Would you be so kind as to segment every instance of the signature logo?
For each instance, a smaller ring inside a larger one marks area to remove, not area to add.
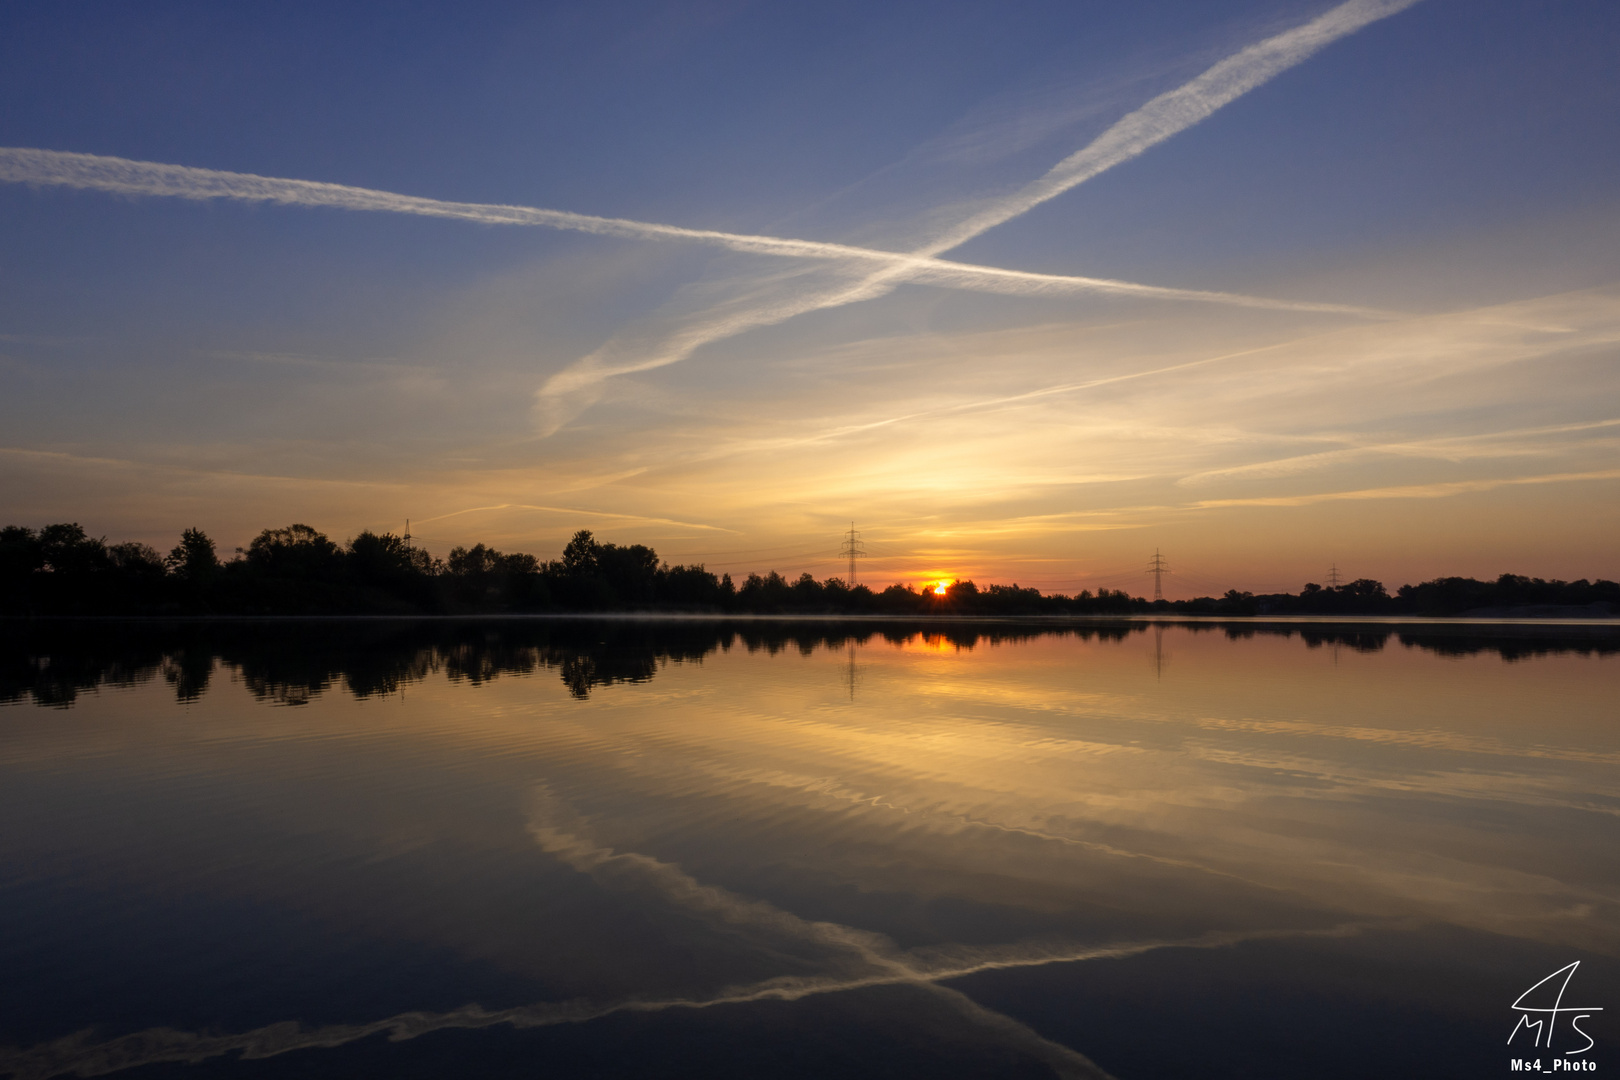
[[[1564,1056],[1583,1054],[1596,1043],[1580,1026],[1580,1022],[1603,1009],[1591,1006],[1566,1006],[1562,1003],[1569,984],[1580,964],[1576,961],[1556,971],[1534,984],[1517,998],[1511,1008],[1519,1013],[1519,1019],[1508,1039],[1509,1046],[1521,1032],[1534,1030],[1533,1046],[1552,1051],[1554,1034],[1561,1016],[1568,1016],[1568,1025],[1575,1034],[1586,1040],[1586,1044],[1576,1049],[1564,1051]],[[1556,983],[1556,996],[1552,984],[1562,976],[1562,981]]]

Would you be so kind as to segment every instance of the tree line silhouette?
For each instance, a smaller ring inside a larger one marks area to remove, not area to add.
[[[147,544],[91,538],[77,523],[0,527],[0,615],[447,615],[635,611],[774,614],[852,614],[894,617],[1177,614],[1228,616],[1299,615],[1400,615],[1620,613],[1620,585],[1607,580],[1566,582],[1505,574],[1492,582],[1452,576],[1400,587],[1392,596],[1379,581],[1363,578],[1335,588],[1308,582],[1298,594],[1238,592],[1181,601],[1151,601],[1119,589],[1045,594],[1034,588],[957,581],[940,593],[898,583],[880,590],[804,573],[792,580],[776,572],[749,574],[740,584],[701,565],[669,565],[648,545],[601,543],[588,529],[576,532],[557,560],[543,561],[530,554],[501,552],[483,544],[455,548],[442,560],[390,533],[363,532],[341,545],[306,524],[264,530],[231,559],[221,559],[214,541],[197,528],[187,529],[166,556]]]

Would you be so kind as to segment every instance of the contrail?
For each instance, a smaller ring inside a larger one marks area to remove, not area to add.
[[[915,254],[937,254],[953,248],[1065,192],[1207,118],[1218,109],[1300,63],[1333,42],[1415,4],[1418,0],[1349,0],[1307,23],[1245,48],[1180,87],[1159,96],[1123,118],[1088,145],[1057,164],[1039,179],[954,227]]]
[[[843,973],[785,976],[721,990],[708,996],[593,1003],[581,1000],[537,1003],[492,1011],[474,1003],[446,1012],[412,1011],[365,1023],[306,1028],[291,1020],[243,1032],[216,1035],[158,1027],[98,1042],[89,1030],[26,1049],[0,1049],[0,1071],[18,1080],[41,1080],[62,1075],[93,1077],[156,1063],[195,1063],[237,1052],[243,1060],[265,1058],[299,1050],[337,1047],[381,1034],[397,1042],[448,1029],[482,1029],[502,1025],[523,1029],[582,1023],[616,1014],[691,1010],[768,1001],[796,1001],[813,996],[887,986],[911,986],[931,995],[964,1018],[1053,1068],[1060,1076],[1100,1080],[1113,1078],[1085,1056],[941,983],[984,972],[1104,959],[1121,959],[1167,948],[1216,949],[1258,940],[1349,937],[1373,924],[1348,923],[1326,928],[1213,932],[1185,939],[1161,939],[1086,946],[1034,943],[998,947],[944,945],[901,952],[883,935],[829,922],[807,920],[775,906],[699,882],[677,866],[636,852],[617,852],[576,831],[559,827],[555,818],[575,816],[542,785],[537,790],[529,831],[545,850],[609,888],[646,891],[700,919],[774,944],[795,943],[831,950],[857,969]]]
[[[487,225],[540,227],[624,238],[700,242],[742,253],[887,267],[909,280],[946,287],[1016,295],[1052,295],[1094,293],[1384,318],[1388,313],[1357,306],[1281,300],[1221,292],[1167,288],[1105,278],[1045,274],[976,265],[910,254],[836,243],[698,229],[525,206],[454,202],[323,182],[281,178],[89,154],[30,148],[0,148],[0,181],[99,190],[123,194],[203,200],[216,199],[405,214],[467,221]]]
[[[412,1011],[369,1022],[307,1028],[296,1021],[282,1021],[244,1032],[212,1034],[158,1027],[100,1041],[88,1030],[25,1049],[0,1048],[0,1074],[19,1080],[40,1080],[63,1075],[93,1077],[156,1063],[196,1063],[235,1052],[248,1061],[306,1049],[333,1048],[385,1033],[391,1041],[403,1041],[448,1029],[481,1029],[502,1025],[525,1029],[583,1023],[621,1013],[649,1013],[776,1001],[796,1001],[810,996],[905,984],[934,986],[934,982],[994,970],[1098,959],[1124,958],[1163,948],[1220,948],[1256,938],[1291,936],[1338,936],[1355,930],[1335,930],[1203,936],[1195,939],[1122,944],[939,969],[936,973],[887,973],[841,978],[789,977],[697,998],[633,999],[604,1004],[581,1001],[545,1002],[494,1010],[473,1003],[447,1012]],[[1069,1065],[1091,1062],[1065,1047]],[[962,996],[946,987],[934,987],[954,996]],[[1108,1076],[1098,1068],[1091,1076]]]
[[[1413,5],[1418,0],[1349,0],[1311,21],[1242,49],[1180,87],[1159,96],[1122,118],[1091,143],[1058,163],[1042,177],[949,228],[906,258],[877,268],[865,278],[733,313],[677,331],[652,354],[618,359],[612,342],[552,377],[539,391],[538,402],[548,434],[563,422],[559,397],[584,392],[607,377],[655,369],[682,361],[703,346],[749,330],[778,324],[798,315],[878,298],[902,283],[949,275],[952,264],[936,257],[1118,165],[1212,115],[1215,111],[1305,60],[1334,41]],[[1076,286],[1076,291],[1106,292],[1096,285]],[[1387,316],[1362,309],[1353,310],[1340,313]]]
[[[196,1063],[235,1052],[250,1061],[305,1049],[333,1048],[382,1034],[395,1043],[450,1029],[475,1030],[504,1025],[525,1029],[583,1023],[617,1014],[691,1010],[768,1001],[797,1001],[806,997],[894,985],[929,986],[965,1000],[965,995],[936,983],[984,972],[1106,959],[1122,959],[1164,949],[1218,949],[1261,940],[1349,937],[1369,929],[1372,924],[1348,923],[1328,928],[1206,934],[1195,938],[1120,943],[1065,951],[1036,949],[954,966],[942,964],[929,970],[837,979],[808,977],[771,980],[702,998],[630,999],[605,1005],[583,1001],[545,1002],[493,1010],[472,1003],[446,1012],[411,1011],[369,1022],[306,1028],[296,1021],[278,1022],[245,1032],[210,1034],[157,1027],[102,1041],[85,1031],[24,1049],[0,1048],[0,1072],[17,1080],[42,1080],[61,1075],[92,1077],[157,1063]],[[1061,1047],[1066,1065],[1090,1064],[1102,1078],[1108,1075],[1068,1047]]]

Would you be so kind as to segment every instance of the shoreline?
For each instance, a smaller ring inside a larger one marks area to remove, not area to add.
[[[131,624],[135,623],[202,624],[286,624],[320,622],[415,623],[529,622],[836,623],[932,625],[937,624],[1039,624],[1046,625],[1142,623],[1171,625],[1178,624],[1432,626],[1620,627],[1620,616],[1579,618],[1548,616],[1297,615],[1074,614],[984,615],[953,614],[903,615],[816,613],[722,613],[633,611],[439,614],[98,615],[0,615],[0,627],[47,623]]]

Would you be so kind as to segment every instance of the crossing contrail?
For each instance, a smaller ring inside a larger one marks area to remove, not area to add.
[[[697,242],[743,253],[884,267],[909,280],[946,287],[1019,295],[1093,293],[1211,302],[1251,307],[1333,313],[1380,318],[1390,313],[1355,306],[1283,300],[1221,292],[1167,288],[1112,279],[1019,271],[844,244],[700,229],[516,205],[455,202],[316,181],[280,178],[90,154],[30,148],[0,148],[0,182],[99,190],[122,194],[202,200],[219,199],[436,217],[490,225],[539,227],[621,238]]]
[[[541,784],[529,825],[531,834],[544,850],[610,889],[642,893],[769,950],[807,948],[822,955],[822,973],[780,976],[687,997],[541,1002],[496,1010],[472,1003],[445,1012],[411,1011],[368,1022],[307,1027],[292,1019],[241,1032],[197,1032],[160,1027],[100,1040],[89,1030],[28,1048],[0,1048],[0,1072],[18,1080],[41,1080],[66,1075],[92,1078],[152,1064],[201,1062],[233,1053],[252,1061],[301,1050],[334,1048],[383,1034],[395,1043],[446,1030],[480,1030],[502,1025],[521,1030],[585,1023],[612,1015],[697,1010],[762,1002],[787,1002],[878,987],[908,987],[920,991],[993,1038],[1052,1068],[1060,1077],[1113,1080],[1109,1073],[1072,1048],[1045,1038],[1011,1017],[984,1007],[946,983],[978,973],[1132,957],[1165,949],[1222,949],[1252,941],[1351,937],[1375,924],[1351,922],[1327,927],[1212,931],[1189,937],[1087,944],[1036,941],[1001,945],[946,944],[902,950],[881,934],[842,924],[807,919],[768,903],[700,882],[676,865],[633,851],[619,852],[578,831],[567,808]]]
[[[1217,110],[1305,60],[1333,42],[1415,4],[1419,0],[1349,0],[1309,22],[1242,49],[1180,87],[1159,95],[1123,118],[1082,149],[1064,159],[1037,180],[952,227],[914,254],[933,255],[947,251],[1065,192],[1207,118]]]
[[[693,319],[648,343],[641,336],[619,337],[549,378],[536,395],[546,429],[555,430],[571,412],[564,399],[588,400],[605,378],[676,364],[707,344],[808,313],[881,297],[905,282],[1024,296],[1088,294],[1216,303],[1258,308],[1388,319],[1392,313],[1357,306],[1284,300],[1217,291],[1177,289],[1089,276],[1042,274],[940,259],[940,255],[1116,166],[1134,158],[1318,52],[1332,42],[1413,5],[1418,0],[1348,0],[1310,21],[1244,48],[1183,85],[1150,100],[1031,183],[980,208],[913,252],[898,252],[838,243],[700,229],[525,206],[447,201],[324,182],[270,177],[97,155],[30,148],[0,148],[0,181],[198,200],[221,199],[406,214],[494,225],[540,227],[617,237],[705,243],[735,252],[816,261],[843,273],[835,282],[753,302],[747,297]]]
[[[998,199],[943,231],[922,247],[871,269],[866,277],[737,310],[728,310],[677,329],[650,351],[613,341],[550,378],[537,395],[545,426],[554,431],[562,419],[559,398],[590,392],[592,386],[611,376],[649,370],[682,361],[703,346],[752,329],[779,324],[798,315],[877,298],[905,282],[930,280],[939,285],[959,264],[938,260],[938,256],[1126,161],[1207,118],[1222,107],[1300,63],[1333,42],[1415,4],[1418,0],[1348,0],[1310,21],[1242,49],[1181,86],[1151,99],[1028,185]],[[1114,290],[1119,295],[1158,296],[1168,299],[1217,299],[1213,294],[1174,296],[1137,290],[1151,287],[1127,286]],[[1326,309],[1232,298],[1223,302],[1306,310]],[[1075,291],[1109,292],[1090,279],[1084,288],[1073,278]],[[1342,314],[1387,315],[1360,309],[1338,309]],[[1027,292],[1041,291],[1028,281]]]

